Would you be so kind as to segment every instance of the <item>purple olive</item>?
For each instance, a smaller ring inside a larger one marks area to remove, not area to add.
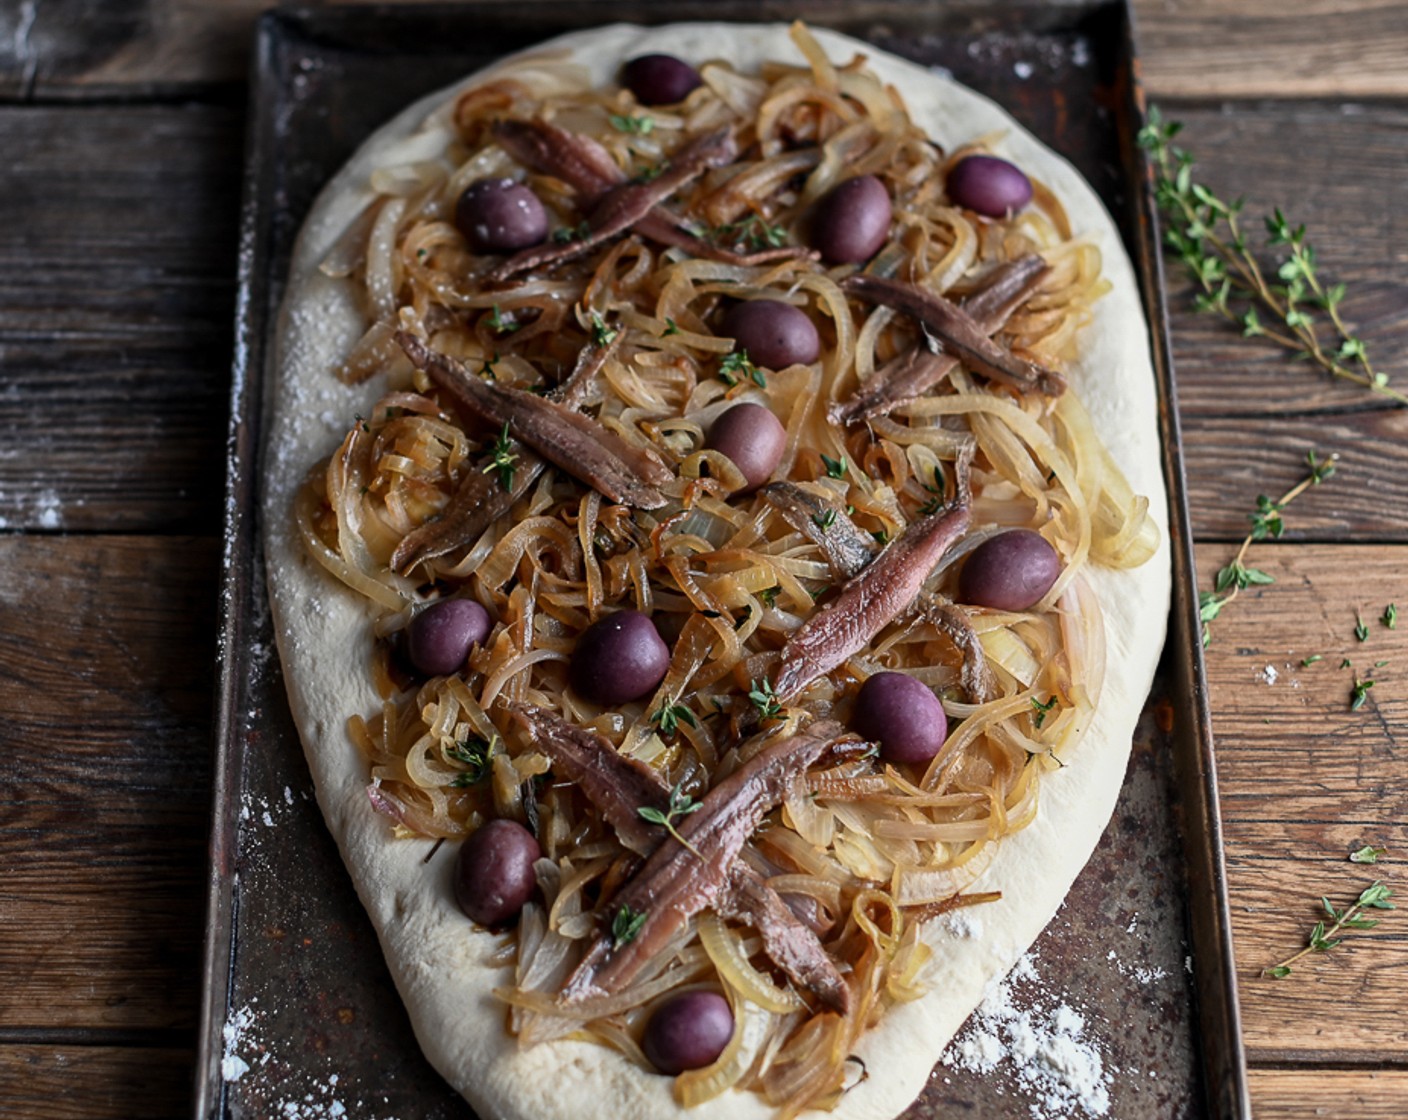
[[[491,619],[485,608],[474,600],[455,598],[435,602],[415,615],[407,627],[406,654],[416,669],[427,676],[447,675],[461,669],[473,645],[484,642],[491,630]]]
[[[993,536],[974,549],[965,562],[959,578],[958,598],[962,602],[1007,611],[1024,611],[1036,604],[1046,595],[1060,574],[1061,562],[1059,555],[1040,533],[1029,529],[1014,529]]]
[[[658,53],[639,56],[626,62],[622,71],[622,82],[635,96],[640,103],[651,106],[675,104],[683,100],[702,83],[702,78],[696,69],[677,57],[667,54]]]
[[[990,217],[1000,218],[1020,210],[1030,202],[1033,192],[1031,182],[1023,172],[1010,162],[993,156],[973,155],[963,159],[948,172],[947,193],[952,203]]]
[[[793,364],[808,364],[817,360],[820,352],[820,341],[815,325],[806,313],[793,305],[770,299],[758,299],[739,303],[728,311],[723,321],[721,334],[734,339],[738,348],[747,352],[749,359],[757,365],[772,370],[782,369]]]
[[[811,243],[829,264],[865,262],[878,251],[887,239],[892,217],[892,202],[883,183],[875,174],[848,179],[834,189],[819,202],[812,219]]]
[[[880,672],[869,677],[861,687],[852,719],[853,728],[867,739],[880,743],[881,758],[890,763],[926,763],[937,754],[947,736],[947,719],[941,703],[933,691],[915,678],[898,672]]]
[[[739,468],[747,483],[746,490],[756,489],[769,479],[781,460],[787,441],[786,428],[768,408],[752,402],[742,402],[731,407],[716,419],[708,435],[707,446],[725,455]]]
[[[477,180],[460,195],[455,212],[455,224],[475,253],[508,253],[540,244],[548,235],[549,222],[546,210],[536,195],[525,185],[509,178]]]
[[[604,706],[618,705],[649,695],[660,684],[669,667],[671,652],[648,616],[633,610],[622,610],[600,619],[587,628],[579,638],[570,663],[570,674],[573,686],[582,696]]]
[[[726,999],[715,991],[695,990],[671,997],[652,1013],[644,1032],[642,1048],[647,1059],[662,1073],[672,1075],[714,1064],[733,1036],[734,1024],[732,1012]]]
[[[461,845],[455,869],[454,887],[456,900],[464,913],[477,924],[492,928],[505,925],[515,919],[536,888],[533,864],[542,855],[537,840],[525,827],[511,820],[495,819],[481,826]]]

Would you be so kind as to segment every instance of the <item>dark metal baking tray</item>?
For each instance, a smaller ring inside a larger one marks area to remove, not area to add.
[[[1125,1120],[1249,1116],[1227,911],[1215,782],[1177,415],[1148,168],[1133,140],[1144,115],[1130,17],[1125,3],[953,6],[917,2],[787,3],[759,0],[653,4],[637,2],[496,2],[454,6],[283,10],[260,21],[252,79],[230,436],[216,777],[203,1018],[195,1107],[197,1118],[472,1116],[421,1056],[371,930],[316,807],[273,648],[258,541],[256,505],[265,351],[293,239],[318,189],[371,130],[409,101],[508,52],[570,29],[618,20],[808,18],[948,73],[1001,102],[1040,138],[1072,160],[1105,200],[1136,263],[1151,328],[1171,507],[1175,597],[1166,652],[1114,819],[1060,912],[1035,946],[1036,981],[1015,984],[1017,1004],[1043,1015],[1062,1002],[1080,1013],[1103,1061],[1109,1116]],[[1002,1120],[1052,1112],[1002,1065],[985,1074],[940,1064],[909,1117],[960,1115]]]

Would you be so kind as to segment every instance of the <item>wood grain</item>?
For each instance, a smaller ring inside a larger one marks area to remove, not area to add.
[[[1385,912],[1380,928],[1357,934],[1338,950],[1303,960],[1286,980],[1262,979],[1260,971],[1299,950],[1319,914],[1321,894],[1341,907],[1377,877],[1404,891],[1402,860],[1408,852],[1408,775],[1398,758],[1408,740],[1408,546],[1262,546],[1251,560],[1278,581],[1230,605],[1214,623],[1207,655],[1245,1036],[1252,1061],[1310,1060],[1343,1064],[1408,1062],[1408,1021],[1400,1014],[1408,978],[1408,922],[1401,912]],[[1347,854],[1366,843],[1389,848],[1387,862],[1371,867],[1348,863]],[[1362,709],[1349,711],[1354,674],[1377,678]],[[1197,559],[1205,574],[1226,561],[1228,548],[1202,544]],[[1390,600],[1405,605],[1404,620],[1392,631],[1377,619]],[[1356,608],[1369,625],[1366,642],[1354,636]]]
[[[242,123],[238,113],[217,106],[124,106],[0,108],[6,158],[0,166],[0,193],[7,217],[0,225],[0,359],[5,372],[0,398],[0,529],[212,532],[218,529],[232,325]]]
[[[38,1120],[171,1120],[189,1116],[194,1050],[185,1049],[94,1046],[0,1045],[0,1096],[7,1116]]]
[[[1317,1118],[1336,1120],[1353,1117],[1357,1120],[1402,1120],[1404,1099],[1408,1098],[1408,1072],[1396,1070],[1343,1071],[1280,1069],[1253,1069],[1249,1077],[1256,1120],[1311,1120]]]
[[[1264,242],[1263,217],[1279,206],[1293,223],[1305,225],[1318,257],[1318,270],[1327,283],[1346,282],[1348,294],[1340,312],[1366,343],[1372,358],[1408,392],[1408,176],[1408,105],[1346,106],[1314,103],[1259,106],[1255,112],[1226,113],[1221,107],[1165,105],[1166,115],[1185,124],[1179,142],[1196,157],[1195,177],[1225,199],[1246,198],[1245,231],[1253,245]],[[1343,423],[1355,423],[1355,413],[1392,409],[1392,403],[1293,358],[1271,343],[1245,341],[1238,330],[1219,318],[1191,310],[1192,286],[1179,263],[1170,259],[1168,304],[1172,319],[1181,412],[1191,426],[1204,416],[1245,416],[1261,432],[1269,419],[1327,412],[1343,413]]]
[[[170,1028],[190,1026],[195,1020],[209,805],[210,716],[217,561],[214,540],[173,537],[66,537],[0,536],[0,674],[3,686],[5,765],[0,771],[0,999],[0,1027]]]
[[[1302,0],[1294,5],[1271,0],[1134,0],[1147,86],[1154,97],[1380,97],[1408,95],[1408,5],[1402,0]],[[238,83],[244,77],[254,21],[265,0],[150,0],[144,5],[113,5],[94,0],[37,0],[0,9],[0,98],[63,97],[142,93],[168,95],[183,87]],[[805,3],[787,6],[805,11]]]

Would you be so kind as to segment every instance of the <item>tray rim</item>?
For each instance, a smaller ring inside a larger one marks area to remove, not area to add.
[[[276,113],[263,111],[283,92],[276,60],[290,35],[335,37],[347,22],[399,21],[407,25],[458,8],[543,24],[545,35],[561,31],[563,19],[580,26],[609,21],[606,13],[647,23],[707,17],[708,5],[687,0],[664,13],[645,0],[588,0],[522,5],[509,0],[478,3],[290,7],[264,13],[258,21],[249,71],[229,424],[227,428],[223,574],[219,605],[212,821],[208,856],[202,996],[195,1067],[194,1117],[215,1120],[223,1114],[223,1034],[234,967],[234,940],[239,901],[235,878],[243,756],[239,727],[243,713],[241,664],[260,559],[256,481],[261,444],[267,336],[270,324],[273,156],[280,140]],[[1132,189],[1127,208],[1134,227],[1131,250],[1148,324],[1158,400],[1163,467],[1169,493],[1173,594],[1165,658],[1172,663],[1174,685],[1192,700],[1191,718],[1174,727],[1175,778],[1180,798],[1179,832],[1189,886],[1186,927],[1194,957],[1195,1048],[1208,1116],[1221,1120],[1250,1120],[1251,1114],[1233,949],[1208,689],[1200,635],[1192,532],[1188,504],[1152,164],[1131,135],[1120,134],[1122,176]],[[1005,19],[1027,11],[1044,26],[1074,28],[1089,20],[1111,20],[1121,44],[1119,96],[1135,130],[1147,120],[1131,0],[1085,0],[1041,6],[1025,1],[997,8]],[[870,0],[859,7],[837,0],[805,5],[805,18],[820,25],[841,21],[915,18],[931,7],[922,0]],[[759,0],[746,18],[751,22],[795,16],[800,5],[786,0]],[[944,7],[945,17],[978,20],[988,5],[964,2]]]

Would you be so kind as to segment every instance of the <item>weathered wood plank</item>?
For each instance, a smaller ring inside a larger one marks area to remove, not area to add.
[[[1408,109],[1401,105],[1349,106],[1310,104],[1258,105],[1255,111],[1227,112],[1226,107],[1166,106],[1167,116],[1186,125],[1179,140],[1197,159],[1194,175],[1226,200],[1246,196],[1245,231],[1253,245],[1264,241],[1263,216],[1279,205],[1292,222],[1306,225],[1325,283],[1345,282],[1349,291],[1340,312],[1366,343],[1372,359],[1408,392],[1408,191],[1402,169],[1408,162]],[[1391,403],[1354,384],[1337,380],[1264,340],[1243,340],[1239,330],[1217,317],[1191,310],[1192,286],[1179,262],[1169,259],[1169,298],[1182,414],[1192,423],[1202,416],[1242,415],[1261,424],[1273,417],[1331,411],[1350,413],[1391,408]]]
[[[127,1120],[139,1116],[147,1120],[174,1120],[190,1115],[194,1052],[187,1049],[92,1046],[0,1045],[0,1096],[7,1116],[29,1120]]]
[[[1253,1059],[1341,1062],[1408,1061],[1408,1023],[1400,1013],[1408,994],[1408,925],[1399,913],[1386,913],[1381,928],[1358,934],[1338,950],[1303,961],[1289,980],[1262,979],[1260,971],[1297,951],[1317,919],[1321,894],[1342,906],[1377,877],[1402,890],[1401,861],[1408,848],[1408,777],[1397,757],[1408,738],[1408,546],[1261,546],[1250,559],[1278,582],[1234,602],[1214,623],[1207,657],[1229,870],[1229,882],[1246,1040]],[[1348,853],[1366,843],[1389,848],[1383,865],[1361,866],[1347,862]],[[1230,549],[1206,544],[1197,552],[1205,586]],[[1359,712],[1348,709],[1355,672],[1378,679]],[[1405,606],[1405,619],[1395,630],[1378,619],[1390,600]],[[1363,643],[1355,636],[1355,609],[1362,611],[1369,635]],[[1323,659],[1303,667],[1302,660],[1318,655]]]
[[[1183,423],[1184,459],[1195,538],[1238,540],[1250,529],[1249,517],[1259,493],[1278,498],[1307,475],[1306,452],[1314,450],[1320,459],[1333,452],[1341,455],[1336,476],[1298,497],[1285,513],[1285,543],[1305,539],[1352,541],[1408,542],[1408,524],[1401,513],[1408,505],[1408,409],[1381,410],[1262,420],[1246,417],[1190,416]]]
[[[1354,1117],[1358,1120],[1399,1120],[1403,1114],[1403,1102],[1408,1092],[1408,1072],[1397,1070],[1343,1071],[1339,1070],[1253,1069],[1249,1077],[1254,1113],[1258,1120],[1306,1120],[1311,1117],[1337,1118]]]
[[[0,527],[15,530],[213,531],[218,525],[234,289],[242,122],[237,111],[209,106],[114,106],[77,109],[0,107],[0,131],[6,155],[0,174],[7,219],[0,229]]]
[[[1401,63],[1408,54],[1408,5],[1401,0],[1311,0],[1291,6],[1272,0],[1135,0],[1147,86],[1156,97],[1379,97],[1408,95],[1408,72]],[[13,4],[0,11],[0,97],[109,93],[238,82],[244,77],[254,18],[267,4],[260,0],[155,0],[143,5],[112,5],[93,0]],[[786,11],[805,10],[805,5],[790,5]]]
[[[196,1019],[208,820],[213,629],[218,569],[216,541],[175,537],[42,537],[0,537],[0,671],[5,751],[0,776],[0,1003],[0,1027],[186,1028]]]

